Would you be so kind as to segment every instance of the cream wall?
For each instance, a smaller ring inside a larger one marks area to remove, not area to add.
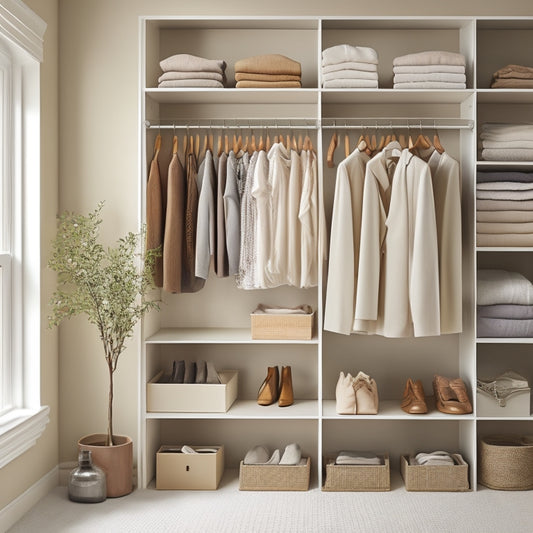
[[[243,0],[179,2],[172,0],[60,0],[60,185],[59,208],[88,211],[102,198],[106,201],[103,234],[107,240],[137,227],[138,219],[138,15],[149,15],[334,15],[533,15],[533,6],[529,0],[499,2],[492,0],[452,0],[445,2],[410,0],[383,0],[378,3],[337,0],[320,1],[314,0],[272,0],[258,4]],[[106,421],[106,370],[96,331],[81,318],[62,326],[60,333],[60,462],[75,458],[75,443],[82,434],[104,431]],[[115,431],[137,439],[138,395],[138,337],[130,345],[119,364],[116,379]]]
[[[53,291],[54,285],[54,278],[46,268],[46,258],[48,254],[48,244],[54,231],[58,202],[58,0],[25,0],[26,4],[48,24],[44,38],[44,60],[41,66],[41,130],[42,134],[41,155],[41,241],[42,245],[41,276],[42,293],[41,298],[42,319],[41,344],[41,404],[50,406],[50,421],[36,445],[0,470],[0,510],[58,465],[58,332],[46,328],[47,303]]]

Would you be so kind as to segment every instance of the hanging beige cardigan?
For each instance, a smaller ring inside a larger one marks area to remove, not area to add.
[[[150,167],[146,193],[146,250],[152,250],[162,247],[163,243],[164,228],[163,217],[163,196],[161,176],[159,167],[158,158],[161,146],[161,136],[157,135],[155,143],[154,154]],[[154,284],[158,287],[163,287],[163,259],[161,254],[156,259],[153,274]]]

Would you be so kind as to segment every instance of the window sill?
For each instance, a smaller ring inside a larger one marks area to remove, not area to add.
[[[43,432],[49,420],[49,406],[44,406],[37,409],[15,409],[0,417],[0,469],[26,451],[34,445]]]

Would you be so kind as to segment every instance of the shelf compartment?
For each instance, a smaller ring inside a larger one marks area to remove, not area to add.
[[[306,344],[315,345],[319,342],[316,333],[311,340],[253,340],[251,336],[251,328],[162,328],[153,335],[146,339],[146,344]]]
[[[524,103],[528,104],[533,103],[533,89],[494,89],[477,89],[477,101],[480,103],[514,104],[520,104]]]
[[[327,89],[321,89],[322,98],[322,102],[328,104],[349,104],[353,103],[370,104],[458,104],[464,102],[473,95],[474,90],[462,90],[456,89],[440,90],[436,89],[430,90],[419,90],[397,89],[384,88],[371,90],[365,89]]]

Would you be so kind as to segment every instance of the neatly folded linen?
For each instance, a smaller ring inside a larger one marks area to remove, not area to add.
[[[224,86],[222,83],[216,80],[208,79],[185,79],[183,80],[169,80],[161,82],[157,87],[164,88],[194,87],[208,87],[223,88]]]
[[[511,191],[505,190],[476,190],[476,198],[479,199],[504,200],[516,200],[520,201],[529,200],[533,200],[533,190],[518,190],[520,191],[512,190]]]
[[[342,78],[324,81],[323,86],[325,88],[377,88],[379,83],[375,80],[356,79]]]
[[[477,246],[482,247],[533,247],[533,234],[529,233],[523,234],[513,234],[509,233],[497,234],[485,234],[477,233],[476,238]]]
[[[514,222],[477,222],[476,227],[477,234],[526,234],[528,233],[533,234],[533,222],[528,223]]]
[[[513,272],[500,269],[478,269],[477,274],[477,301],[478,305],[508,304],[529,305],[533,305],[533,284],[524,276],[517,272]]]
[[[529,305],[496,304],[495,305],[483,306],[477,306],[477,316],[484,318],[495,318],[518,319],[522,320],[526,319],[530,320],[533,319],[533,306]]]
[[[533,182],[533,173],[521,172],[506,171],[504,172],[500,171],[492,172],[482,172],[478,171],[476,177],[477,183],[500,182],[498,181],[513,182],[518,182],[529,183]]]
[[[336,79],[362,79],[373,80],[378,81],[378,76],[377,72],[373,72],[354,70],[343,70],[330,73],[323,74],[323,80],[328,81]]]
[[[355,61],[347,61],[340,63],[322,66],[322,71],[325,75],[325,73],[335,72],[341,70],[359,70],[371,72],[377,72],[377,65],[372,63],[359,62]]]
[[[455,462],[453,458],[450,453],[442,451],[434,451],[436,452],[424,453],[418,453],[414,458],[415,464],[420,465],[444,465],[449,466],[454,465]]]
[[[414,73],[394,74],[394,84],[409,82],[436,82],[459,83],[466,83],[466,78],[465,74],[441,72],[435,72],[423,74]]]
[[[265,54],[241,59],[236,62],[234,67],[235,73],[244,73],[242,72],[261,74],[280,74],[301,75],[301,64],[298,62],[290,58],[280,54]]]
[[[256,314],[272,314],[276,315],[297,314],[312,314],[312,310],[311,306],[307,304],[303,304],[295,307],[291,307],[271,306],[263,304],[259,304],[253,313]]]
[[[476,190],[501,190],[516,191],[533,190],[533,183],[525,183],[510,181],[495,181],[497,182],[481,183],[476,183]]]
[[[533,124],[521,124],[499,123],[482,123],[480,137],[483,140],[501,141],[524,140],[533,140]]]
[[[516,78],[533,79],[533,67],[529,67],[521,65],[510,64],[497,70],[493,75],[494,78]]]
[[[191,79],[210,79],[218,81],[222,83],[224,82],[225,76],[217,72],[182,72],[171,71],[163,73],[158,79],[159,84],[164,81],[178,80]]]
[[[463,54],[445,51],[425,51],[423,52],[409,54],[397,57],[393,61],[393,66],[420,65],[441,65],[439,64],[465,66],[465,59]]]
[[[236,83],[236,88],[301,88],[301,82],[297,81],[281,81],[273,82],[261,81],[245,80],[241,80]]]
[[[482,151],[482,159],[494,161],[533,161],[533,149],[507,148],[495,149],[497,148],[484,148]]]
[[[335,464],[342,465],[368,465],[383,464],[382,458],[371,452],[347,451],[340,451],[335,461]]]
[[[435,65],[432,64],[428,65],[411,65],[393,66],[393,74],[418,74],[437,73],[441,73],[445,72],[450,73],[465,74],[465,67],[458,65],[451,65],[441,64]]]
[[[533,337],[533,320],[528,320],[526,319],[520,320],[501,318],[485,318],[477,316],[477,337],[495,337],[518,338],[528,338]]]
[[[518,140],[498,141],[488,140],[486,139],[482,140],[482,147],[490,149],[533,149],[533,138],[530,140]]]
[[[301,76],[297,75],[283,74],[269,74],[235,72],[235,81],[266,81],[270,82],[283,81],[301,81]]]
[[[486,223],[520,223],[525,224],[533,222],[533,211],[483,211],[477,210],[476,217],[477,222]]]
[[[476,209],[479,211],[533,211],[533,201],[529,200],[524,200],[520,201],[516,200],[478,200],[476,203]]]
[[[436,82],[402,82],[400,83],[394,83],[394,88],[401,89],[462,89],[466,88],[466,83]]]
[[[496,79],[491,84],[491,88],[525,88],[525,89],[529,88],[533,88],[533,79]]]
[[[226,62],[222,60],[212,60],[188,54],[175,54],[161,61],[160,64],[161,69],[165,72],[172,71],[188,71],[211,72],[217,72],[222,74],[226,67]]]
[[[332,46],[322,51],[322,65],[332,65],[345,62],[361,62],[374,64],[378,64],[378,56],[376,51],[372,48],[368,47],[354,46],[347,44],[342,44],[340,45]]]

